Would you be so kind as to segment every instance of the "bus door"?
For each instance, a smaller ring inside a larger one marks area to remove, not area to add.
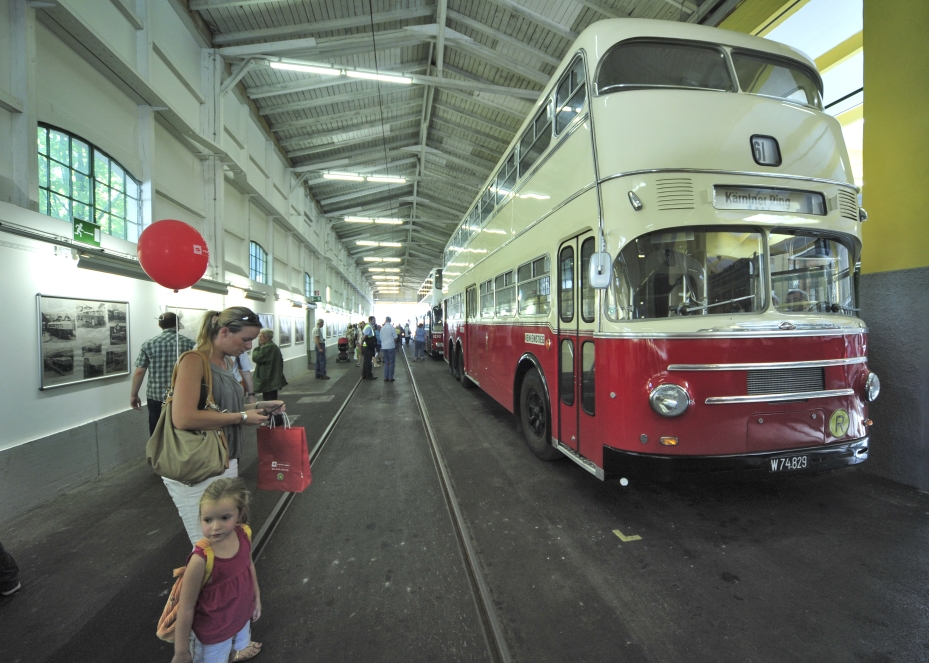
[[[462,369],[470,375],[476,373],[476,364],[472,353],[478,346],[473,323],[477,316],[477,293],[476,286],[472,285],[466,289],[465,298],[465,330],[463,348],[464,357]]]
[[[590,258],[596,250],[596,241],[593,233],[586,233],[561,244],[557,258],[558,270],[558,374],[557,399],[558,423],[556,433],[559,441],[582,454],[582,437],[586,447],[596,442],[593,435],[594,397],[593,384],[595,349],[593,334],[595,330],[596,310],[596,292],[588,282]]]

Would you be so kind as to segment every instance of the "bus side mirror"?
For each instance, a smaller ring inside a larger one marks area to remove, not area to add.
[[[589,274],[589,282],[590,286],[596,289],[604,289],[609,287],[612,277],[612,260],[610,254],[606,252],[602,252],[592,254],[590,259]]]

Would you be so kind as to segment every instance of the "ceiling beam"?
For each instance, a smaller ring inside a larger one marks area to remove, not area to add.
[[[370,106],[341,113],[331,114],[297,120],[289,121],[271,125],[271,130],[276,132],[302,128],[311,129],[314,125],[318,125],[352,119],[360,118],[373,113],[402,111],[422,105],[422,99],[418,98],[409,101],[393,103],[382,106]]]
[[[526,44],[519,40],[456,11],[449,9],[448,14],[449,18],[491,37],[514,48],[518,49],[530,55],[536,59],[556,67],[560,65],[561,60],[542,51]]]
[[[455,210],[443,205],[421,197],[417,197],[415,201],[419,204],[427,205],[444,212],[454,217],[456,216],[460,217],[463,215],[463,211]],[[407,196],[398,199],[402,202],[414,202],[413,196]]]
[[[310,79],[302,79],[260,86],[256,86],[247,89],[248,96],[253,99],[336,86],[354,83],[376,88],[376,82],[339,76],[314,77]],[[380,67],[380,71],[397,73],[407,75],[422,69],[425,65],[414,63],[406,63],[399,65]]]
[[[397,87],[384,90],[363,90],[355,92],[332,95],[282,104],[266,106],[258,109],[259,115],[266,116],[287,112],[305,110],[354,101],[361,101],[373,98],[381,98],[400,93],[409,94],[409,89]]]
[[[436,107],[443,110],[463,116],[476,121],[483,125],[490,126],[505,132],[511,135],[515,134],[521,122],[513,122],[506,124],[492,120],[481,115],[460,109],[452,105],[440,102],[436,102]]]
[[[274,55],[292,52],[305,52],[312,51],[317,45],[317,40],[311,37],[296,39],[226,47],[222,47],[217,50],[220,55],[226,59],[262,55]]]
[[[501,152],[509,145],[508,141],[490,135],[485,133],[470,129],[449,121],[433,117],[434,122],[441,124],[446,125],[461,131],[465,131],[470,135],[492,142],[498,145]],[[468,140],[468,139],[442,130],[433,128],[431,131],[435,135],[444,138],[469,142],[479,148],[488,151],[491,149]]]
[[[359,189],[350,193],[344,194],[321,200],[319,200],[320,205],[324,207],[337,203],[361,197],[369,196],[378,193],[392,191],[399,188],[404,188],[412,185],[411,184],[393,185],[381,185],[370,188],[365,186],[361,183],[358,183]]]
[[[305,156],[310,156],[338,149],[360,145],[364,143],[376,140],[382,140],[382,136],[372,136],[374,135],[345,141],[329,143],[304,149],[286,152],[289,158],[294,159]],[[394,139],[403,136],[415,134],[419,134],[419,127],[393,132],[387,131],[386,136]],[[388,143],[388,148],[392,145]],[[405,142],[403,141],[394,141],[397,142]]]
[[[610,18],[628,18],[632,15],[619,9],[615,9],[607,6],[600,2],[593,0],[575,0],[575,2],[592,9]]]
[[[477,96],[463,92],[454,90],[443,90],[443,94],[451,96],[473,103],[483,106],[491,110],[509,115],[521,122],[527,117],[530,104],[525,111],[511,109],[493,101]]]
[[[213,39],[214,45],[218,46],[239,41],[281,37],[306,33],[316,33],[343,30],[358,27],[368,27],[371,23],[378,24],[389,22],[410,20],[434,15],[433,7],[423,7],[376,13],[372,16],[366,13],[362,15],[317,22],[288,25],[277,27],[224,33],[215,35]]]
[[[498,94],[536,101],[542,92],[521,88],[516,88],[492,84],[474,82],[416,74],[410,74],[409,77],[413,79],[414,84],[432,85],[438,88],[458,89]],[[446,64],[445,69],[451,71],[450,67]]]
[[[359,125],[349,125],[332,131],[316,133],[312,135],[283,139],[279,141],[282,147],[297,144],[324,137],[331,137],[344,135],[371,129],[378,129],[384,126],[395,124],[399,124],[419,119],[419,114],[411,114],[394,118],[386,118],[382,123],[380,120]]]
[[[540,71],[512,61],[488,48],[469,39],[467,43],[461,40],[450,40],[451,47],[474,57],[499,69],[510,72],[544,86],[549,82],[551,76]]]
[[[276,0],[191,0],[189,6],[191,10],[198,11],[227,8],[242,6],[270,4]]]
[[[568,28],[557,22],[547,18],[523,6],[518,4],[513,0],[483,0],[507,9],[514,13],[530,20],[546,29],[555,33],[573,42],[577,39],[578,33],[574,32]]]

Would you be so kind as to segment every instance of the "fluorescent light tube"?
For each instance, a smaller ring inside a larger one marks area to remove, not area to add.
[[[324,179],[337,180],[342,180],[360,182],[365,181],[363,176],[347,173],[324,173],[323,176]]]
[[[337,76],[342,74],[342,70],[335,68],[281,62],[271,62],[269,66],[273,69],[296,71],[304,73],[310,73],[322,75],[330,75]]]
[[[371,182],[388,183],[392,183],[401,184],[406,183],[406,179],[401,177],[382,176],[378,175],[371,176],[367,176],[367,181]]]
[[[412,84],[412,79],[402,76],[382,74],[371,72],[367,72],[351,70],[346,70],[345,73],[347,77],[404,84]]]

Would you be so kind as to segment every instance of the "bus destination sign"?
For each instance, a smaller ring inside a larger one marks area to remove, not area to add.
[[[804,191],[785,189],[722,186],[716,185],[714,189],[714,208],[724,210],[745,210],[766,211],[821,215],[826,215],[825,202],[822,194]]]

